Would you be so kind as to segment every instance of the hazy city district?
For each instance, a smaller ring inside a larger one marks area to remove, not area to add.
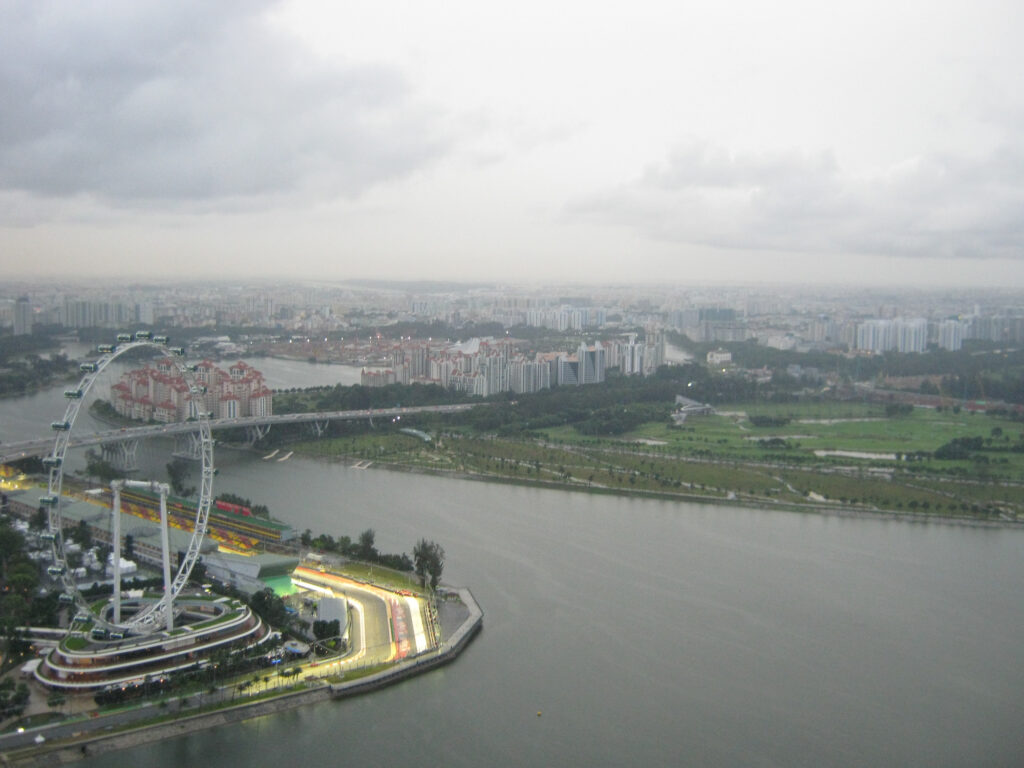
[[[0,428],[2,467],[3,746],[12,764],[34,764],[52,751],[64,761],[167,736],[169,724],[216,712],[228,722],[303,703],[364,693],[455,659],[481,626],[483,613],[467,587],[444,585],[445,547],[426,530],[405,554],[379,551],[374,530],[296,528],[258,496],[219,489],[219,464],[240,455],[278,473],[302,458],[363,470],[383,468],[601,494],[1002,527],[1018,526],[1024,506],[1024,304],[998,292],[917,295],[899,300],[883,293],[707,288],[696,290],[537,288],[511,286],[354,283],[334,286],[140,286],[115,292],[96,286],[20,286],[0,298],[0,406],[26,414]]]

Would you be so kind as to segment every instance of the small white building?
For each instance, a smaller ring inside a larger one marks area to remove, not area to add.
[[[707,364],[712,367],[722,367],[732,364],[732,357],[731,352],[723,349],[708,351],[706,358]]]
[[[120,573],[122,577],[137,574],[138,568],[136,561],[126,559],[122,557],[120,560]],[[108,557],[106,572],[107,577],[113,577],[113,552]]]
[[[347,600],[343,598],[325,596],[320,598],[317,605],[317,618],[322,621],[331,621],[338,620],[340,629],[339,634],[344,636],[347,626]]]

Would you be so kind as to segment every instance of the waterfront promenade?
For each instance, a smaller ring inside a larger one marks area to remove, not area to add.
[[[0,736],[0,765],[22,768],[50,768],[55,764],[72,763],[84,757],[154,742],[196,731],[272,714],[292,708],[367,693],[451,662],[456,659],[482,627],[483,612],[468,588],[447,589],[466,610],[452,633],[435,649],[407,658],[381,671],[354,680],[333,682],[327,671],[320,676],[315,667],[304,666],[302,688],[254,701],[233,700],[234,685],[222,686],[212,693],[169,700],[165,710],[150,702],[101,716],[86,714],[54,724]]]

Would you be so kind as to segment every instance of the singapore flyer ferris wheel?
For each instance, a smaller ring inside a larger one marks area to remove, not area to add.
[[[82,377],[76,387],[64,392],[68,403],[62,419],[50,424],[56,435],[52,452],[42,460],[48,471],[48,493],[39,500],[48,510],[48,523],[42,537],[51,543],[53,560],[48,572],[52,577],[59,578],[63,586],[62,602],[75,605],[80,614],[89,615],[95,626],[111,633],[142,635],[172,626],[173,602],[187,583],[198,557],[207,526],[213,491],[213,442],[210,429],[210,415],[199,403],[202,386],[197,383],[192,368],[185,363],[183,347],[170,347],[167,337],[140,331],[134,334],[118,334],[117,344],[99,345],[100,359],[81,364]],[[106,367],[123,354],[139,348],[151,348],[162,352],[174,362],[191,390],[190,411],[198,434],[201,462],[201,480],[191,536],[174,576],[170,579],[170,555],[167,542],[166,485],[126,481],[114,481],[113,490],[111,541],[114,565],[114,595],[112,610],[94,614],[77,585],[65,550],[63,526],[63,480],[66,456],[80,409],[88,393]],[[121,545],[118,522],[120,489],[126,485],[145,486],[160,490],[164,583],[161,598],[138,602],[124,619],[121,614],[119,566]]]

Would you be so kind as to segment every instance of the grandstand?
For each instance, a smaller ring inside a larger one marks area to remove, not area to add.
[[[246,552],[271,544],[280,544],[288,541],[294,537],[294,531],[289,525],[213,506],[209,514],[207,536],[215,540],[223,549]],[[121,495],[122,511],[149,520],[159,522],[159,498],[157,494],[137,489],[124,489]],[[172,527],[190,531],[195,521],[195,505],[192,501],[175,497],[168,497],[167,504],[169,522]],[[110,493],[105,491],[102,497],[110,504]]]

